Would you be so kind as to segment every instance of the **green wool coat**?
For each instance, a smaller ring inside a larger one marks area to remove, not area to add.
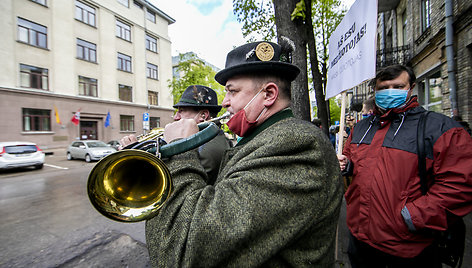
[[[338,161],[331,144],[324,133],[312,123],[293,118],[290,110],[284,110],[268,119],[249,137],[244,139],[235,147],[228,149],[223,160],[217,180],[214,185],[206,185],[206,173],[199,160],[196,150],[173,156],[167,163],[173,179],[173,193],[156,216],[146,222],[146,239],[152,265],[157,267],[334,267],[335,235],[342,195],[342,184]]]

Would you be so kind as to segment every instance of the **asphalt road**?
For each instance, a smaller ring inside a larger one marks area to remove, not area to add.
[[[66,161],[65,154],[57,153],[51,156],[46,156],[46,162],[43,170],[33,170],[25,169],[0,172],[0,267],[149,267],[149,258],[145,244],[144,227],[144,222],[134,223],[121,223],[110,220],[98,213],[89,202],[86,192],[86,183],[88,175],[95,163],[88,163],[78,160]]]
[[[42,170],[25,169],[0,172],[0,267],[149,267],[149,258],[145,243],[144,222],[134,223],[121,223],[110,220],[98,213],[89,202],[86,191],[86,185],[88,174],[95,164],[78,160],[66,161],[65,151],[57,151],[52,155],[46,156],[46,162]],[[345,206],[342,206],[338,228],[337,259],[336,267],[350,268],[347,256],[348,234],[345,222]],[[466,246],[463,267],[472,267],[472,213],[465,218],[467,227]]]

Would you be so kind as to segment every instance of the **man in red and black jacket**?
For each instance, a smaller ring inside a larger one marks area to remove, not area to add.
[[[348,175],[353,175],[353,180],[345,195],[347,206],[347,224],[351,234],[351,238],[348,252],[352,267],[442,267],[433,245],[434,237],[431,233],[448,229],[448,225],[472,211],[472,138],[458,123],[448,117],[438,113],[430,113],[426,119],[425,132],[425,147],[428,192],[423,196],[418,169],[417,140],[418,119],[425,110],[412,95],[416,77],[411,68],[400,65],[393,65],[380,70],[372,81],[375,91],[375,110],[373,115],[357,123],[347,141],[342,155],[338,157],[341,169]]]

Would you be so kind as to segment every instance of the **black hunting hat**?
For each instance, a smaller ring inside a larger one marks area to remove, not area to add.
[[[173,106],[174,108],[183,107],[193,107],[197,108],[206,109],[213,111],[217,113],[221,110],[222,106],[218,105],[218,101],[216,92],[212,89],[208,87],[200,85],[192,85],[187,88],[183,93],[178,103]]]
[[[293,42],[287,38],[281,38],[280,45],[271,42],[263,41],[245,44],[232,50],[227,54],[225,69],[218,72],[215,76],[215,80],[224,86],[230,77],[241,74],[254,73],[264,73],[275,74],[286,78],[292,81],[296,78],[300,71],[298,67],[292,64],[292,52],[294,48]]]

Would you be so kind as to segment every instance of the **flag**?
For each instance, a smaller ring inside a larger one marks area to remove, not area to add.
[[[80,124],[79,123],[80,117],[80,108],[73,116],[71,119],[72,120],[70,121],[76,125]]]
[[[105,118],[105,122],[104,124],[105,128],[109,126],[110,124],[110,122],[111,116],[109,111],[107,114],[106,120]]]
[[[62,124],[61,123],[58,113],[57,108],[54,104],[54,109],[55,113],[56,121],[58,124]]]

